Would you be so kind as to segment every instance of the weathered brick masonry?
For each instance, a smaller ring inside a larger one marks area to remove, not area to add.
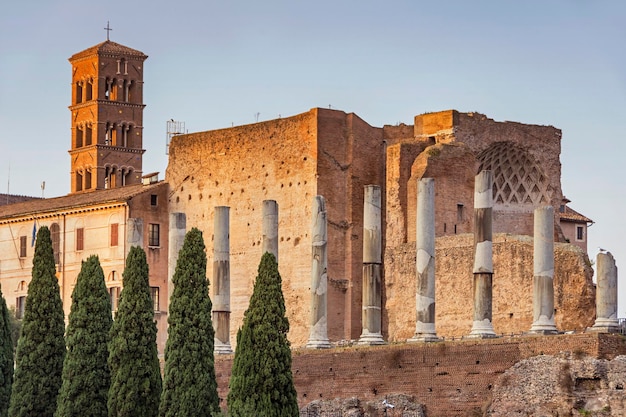
[[[568,335],[507,337],[489,340],[462,340],[425,344],[400,344],[377,347],[349,347],[318,351],[304,350],[294,350],[292,367],[300,408],[314,400],[357,397],[366,401],[381,399],[390,394],[406,394],[415,396],[416,400],[425,405],[428,416],[466,416],[481,408],[491,400],[490,392],[497,378],[513,365],[523,359],[543,354],[550,355],[567,351],[577,354],[584,353],[596,358],[609,359],[626,354],[626,339],[618,335],[581,333]],[[226,399],[233,355],[216,357],[216,370],[220,397]]]

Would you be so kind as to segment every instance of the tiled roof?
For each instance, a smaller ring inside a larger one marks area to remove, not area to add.
[[[35,197],[19,195],[6,194],[0,193],[0,206],[4,205],[13,204],[25,201],[27,201],[35,199],[39,199],[39,197]]]
[[[38,199],[8,205],[0,206],[0,220],[9,219],[13,217],[17,217],[75,209],[94,205],[129,201],[134,197],[145,192],[150,191],[167,184],[163,181],[157,183],[148,185],[137,184],[106,190],[101,190],[68,195],[54,198]]]
[[[84,50],[73,55],[68,59],[71,61],[81,58],[97,55],[122,55],[133,56],[146,59],[147,55],[142,52],[108,40]]]
[[[572,209],[566,205],[564,205],[564,211],[559,212],[560,217],[561,221],[565,221],[581,223],[593,223],[593,221],[587,217],[583,215]]]

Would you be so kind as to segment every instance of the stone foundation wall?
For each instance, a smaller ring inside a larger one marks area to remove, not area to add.
[[[494,270],[493,281],[493,327],[497,334],[518,334],[529,330],[533,320],[533,237],[495,234],[493,241]],[[435,322],[437,334],[447,338],[468,335],[472,327],[473,301],[472,293],[473,234],[459,235],[436,238],[435,278],[436,282],[436,317]],[[555,292],[556,326],[560,331],[583,330],[593,325],[595,318],[595,289],[592,279],[593,272],[587,257],[579,248],[571,244],[557,243],[555,247],[555,267],[554,284]],[[385,281],[383,329],[390,341],[404,341],[414,335],[416,318],[415,307],[415,244],[408,244],[388,249],[385,254]]]
[[[443,416],[447,417],[471,415],[486,406],[491,401],[491,392],[498,377],[520,360],[539,355],[552,355],[562,352],[571,352],[577,355],[587,355],[597,358],[610,359],[626,353],[626,340],[622,336],[592,333],[567,335],[510,337],[487,340],[470,340],[441,342],[429,344],[401,344],[376,347],[348,347],[317,351],[294,350],[292,367],[300,408],[315,400],[357,397],[360,401],[382,400],[386,395],[403,394],[414,396],[416,401],[424,405],[428,417]],[[216,356],[216,370],[220,397],[225,408],[233,356]]]

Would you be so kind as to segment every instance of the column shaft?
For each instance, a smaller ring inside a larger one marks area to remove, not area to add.
[[[273,254],[278,262],[278,206],[276,201],[272,200],[263,200],[262,215],[263,219],[262,226],[262,231],[263,235],[262,242],[262,255],[267,252]]]
[[[557,329],[555,324],[554,311],[554,289],[553,285],[554,269],[554,211],[552,205],[535,208],[534,215],[534,268],[533,291],[533,323],[530,330],[531,333],[548,334],[557,334]]]
[[[493,269],[493,254],[492,223],[493,199],[492,195],[493,183],[492,173],[488,170],[483,170],[475,178],[474,209],[474,256],[473,279],[473,297],[474,305],[472,330],[469,335],[470,337],[487,338],[496,336],[492,322],[492,291]]]
[[[362,333],[359,340],[360,344],[384,344],[381,331],[382,323],[382,240],[382,203],[380,186],[369,185],[365,187],[364,204],[363,256],[362,305]]]
[[[213,323],[215,327],[215,342],[214,351],[219,354],[232,353],[232,349],[230,343],[230,256],[229,233],[229,207],[223,206],[215,207],[214,230],[213,271],[213,286],[214,290],[213,303]]]
[[[330,348],[330,343],[327,334],[327,223],[325,203],[324,197],[318,195],[314,198],[312,212],[313,216],[312,221],[312,261],[311,284],[311,303],[310,326],[310,336],[306,346],[309,348]]]
[[[596,297],[596,319],[591,331],[606,332],[610,333],[619,331],[619,321],[617,317],[618,280],[617,269],[614,257],[610,253],[600,253],[597,255],[596,268],[597,274]]]
[[[418,181],[417,186],[416,240],[416,328],[414,337],[407,341],[411,342],[426,342],[439,340],[436,334],[435,325],[435,203],[434,178],[423,178]]]
[[[167,290],[168,312],[169,310],[169,303],[174,290],[173,278],[180,250],[183,246],[186,233],[186,214],[179,212],[169,213],[168,253],[168,292]]]

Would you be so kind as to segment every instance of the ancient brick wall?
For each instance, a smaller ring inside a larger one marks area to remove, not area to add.
[[[261,206],[264,199],[276,200],[279,208],[279,264],[288,315],[291,324],[290,339],[294,346],[305,345],[309,335],[311,244],[311,204],[314,196],[319,194],[325,196],[328,213],[329,311],[329,337],[334,340],[358,337],[360,329],[363,187],[368,184],[382,184],[384,173],[381,129],[372,127],[354,115],[332,110],[313,109],[306,113],[292,117],[228,129],[197,133],[175,137],[170,144],[170,160],[166,176],[171,188],[170,200],[172,212],[186,212],[188,228],[195,226],[203,230],[209,257],[208,266],[212,265],[212,233],[215,206],[230,206],[231,280],[231,344],[235,345],[235,336],[248,303],[261,254]],[[209,266],[208,277],[213,274]]]
[[[530,329],[533,319],[533,242],[531,237],[495,234],[493,242],[493,324],[495,332],[507,334],[524,332]],[[473,301],[472,294],[473,234],[437,237],[435,258],[436,300],[436,329],[439,336],[458,337],[469,334],[472,327]],[[554,277],[556,320],[557,328],[562,331],[581,330],[593,325],[595,318],[595,288],[592,281],[592,272],[587,256],[578,248],[572,244],[556,243],[555,248],[555,273]],[[415,329],[415,245],[411,243],[388,249],[385,254],[385,285],[383,326],[390,341],[403,341],[413,336]]]
[[[359,347],[339,348],[321,351],[294,350],[292,367],[300,408],[314,400],[357,397],[361,400],[383,399],[385,395],[402,393],[416,396],[416,401],[424,404],[428,417],[445,416],[466,416],[483,408],[490,400],[490,393],[497,378],[506,370],[522,359],[542,354],[549,355],[564,351],[611,359],[619,354],[626,354],[626,342],[620,336],[601,334],[577,334],[573,335],[512,337],[487,340],[470,340],[424,344],[402,344],[377,347]],[[216,371],[220,398],[226,399],[233,355],[216,357]]]
[[[355,115],[328,109],[314,109],[296,116],[244,126],[178,136],[170,143],[170,158],[166,176],[170,186],[171,212],[186,212],[188,228],[195,226],[204,231],[209,257],[209,279],[212,274],[212,238],[214,206],[231,206],[231,341],[233,345],[251,294],[261,252],[261,202],[266,199],[276,200],[279,207],[279,265],[291,328],[289,336],[293,346],[302,346],[308,341],[310,300],[311,204],[314,195],[324,195],[328,212],[328,336],[333,341],[358,338],[361,330],[363,187],[371,183],[382,186],[385,284],[383,291],[383,332],[390,340],[404,340],[412,335],[415,326],[414,293],[416,186],[418,177],[435,177],[436,235],[453,237],[473,232],[473,184],[480,162],[479,153],[496,143],[501,146],[488,155],[492,163],[500,151],[514,159],[518,171],[527,162],[545,174],[541,184],[560,197],[560,131],[551,127],[496,122],[481,115],[448,111],[417,116],[413,127],[403,125],[374,128]],[[494,280],[494,324],[497,332],[520,332],[531,326],[532,245],[509,237],[494,249],[496,272]],[[458,240],[438,242],[437,275],[438,332],[445,336],[465,335],[471,327],[471,267],[473,260],[473,240],[470,234]],[[594,307],[590,268],[581,255],[572,255],[554,281],[564,289],[557,289],[557,324],[561,329],[580,328],[592,323]],[[532,205],[507,202],[494,209],[494,231],[503,230],[532,234]]]

